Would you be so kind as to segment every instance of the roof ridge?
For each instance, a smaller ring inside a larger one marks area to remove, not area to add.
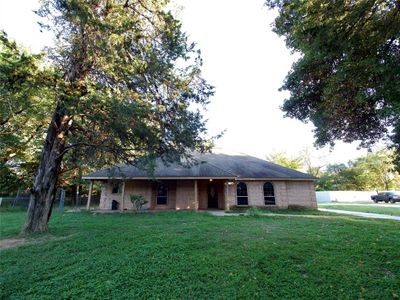
[[[235,174],[232,172],[228,170],[226,170],[208,161],[204,161],[208,164],[222,171],[229,173],[235,177],[240,177],[236,174]]]

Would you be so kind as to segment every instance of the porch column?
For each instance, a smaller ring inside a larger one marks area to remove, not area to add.
[[[122,210],[124,210],[125,202],[125,181],[126,180],[122,181],[122,190],[121,195],[122,193],[121,198],[122,196],[121,201],[121,206],[120,210],[124,211]]]
[[[89,191],[87,203],[86,208],[88,210],[90,210],[90,205],[92,193],[93,185],[93,180],[90,181]]]
[[[233,200],[231,198],[232,194],[232,190],[230,189],[234,188],[234,183],[230,181],[226,181],[224,185],[225,191],[225,210],[230,210],[231,205],[232,205],[231,201]]]
[[[195,210],[198,210],[199,206],[198,197],[198,181],[197,178],[194,182],[194,194],[195,208],[194,206]]]
[[[228,182],[225,182],[224,185],[224,207],[225,205],[224,209],[225,211],[229,210],[228,195]]]

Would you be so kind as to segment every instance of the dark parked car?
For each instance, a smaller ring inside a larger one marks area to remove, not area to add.
[[[392,202],[390,203],[400,202],[400,194],[395,192],[381,192],[376,195],[372,195],[371,198],[375,203],[377,203],[381,201],[384,201],[385,203]]]

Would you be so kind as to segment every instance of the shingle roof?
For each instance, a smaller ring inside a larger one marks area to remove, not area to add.
[[[216,178],[239,179],[256,179],[260,178],[267,179],[313,180],[317,179],[310,175],[269,162],[261,159],[245,155],[233,155],[210,153],[204,154],[194,154],[194,157],[198,163],[190,167],[186,167],[176,163],[166,165],[160,160],[157,161],[156,168],[153,177],[161,179],[164,178]],[[151,177],[147,172],[136,167],[128,165],[120,165],[108,169],[96,171],[87,175],[83,176],[83,179],[96,179],[119,178],[145,179]]]

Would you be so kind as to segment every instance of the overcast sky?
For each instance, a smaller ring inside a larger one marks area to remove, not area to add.
[[[184,31],[188,34],[191,41],[195,41],[201,50],[204,62],[203,75],[215,87],[216,95],[212,98],[206,114],[210,134],[216,134],[226,129],[225,135],[217,143],[218,152],[237,153],[244,153],[262,158],[273,152],[284,151],[293,156],[306,147],[312,151],[315,164],[323,165],[328,163],[345,162],[366,153],[366,150],[357,150],[357,145],[338,143],[331,153],[327,147],[319,150],[313,149],[313,125],[283,117],[283,113],[279,108],[288,94],[278,90],[296,57],[285,46],[284,40],[272,32],[271,25],[276,13],[265,8],[262,0],[176,0],[172,7],[178,18],[182,20]],[[34,51],[39,51],[43,46],[51,44],[51,34],[41,33],[37,24],[38,19],[32,11],[38,7],[38,0],[0,0],[0,28],[4,29],[10,37]]]

